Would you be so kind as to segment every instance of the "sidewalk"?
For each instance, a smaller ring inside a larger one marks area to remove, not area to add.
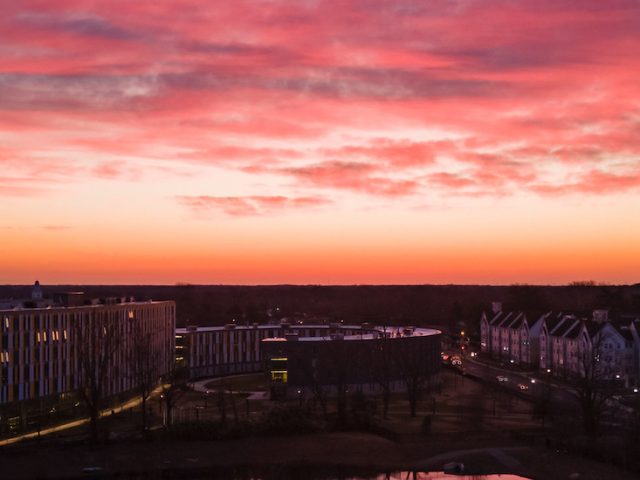
[[[0,440],[0,447],[13,444],[24,440],[40,438],[39,437],[85,425],[90,422],[90,418],[83,418],[44,429],[39,431],[22,434],[14,437]],[[137,406],[142,403],[141,397],[136,397],[114,408],[106,408],[100,412],[100,418],[116,414]],[[160,393],[162,389],[162,386],[158,386],[151,394],[150,398]]]
[[[204,393],[215,392],[215,389],[207,388],[206,385],[216,379],[221,377],[210,377],[193,382],[188,384],[194,391]],[[264,391],[255,391],[237,390],[233,389],[234,393],[244,393],[249,394],[247,400],[269,400],[269,396],[268,392]],[[235,375],[224,378],[231,379],[242,376],[247,374],[239,374],[241,375]]]

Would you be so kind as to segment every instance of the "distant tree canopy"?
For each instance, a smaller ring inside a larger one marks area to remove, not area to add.
[[[412,324],[417,326],[438,325],[447,328],[460,322],[466,323],[469,329],[478,320],[482,311],[490,308],[492,300],[503,302],[503,308],[539,312],[552,310],[586,312],[598,307],[637,312],[640,308],[640,292],[638,287],[601,285],[542,286],[522,285],[498,286],[417,285],[405,286],[293,286],[289,285],[271,286],[224,286],[218,285],[132,286],[51,286],[43,285],[44,296],[49,296],[54,292],[68,290],[81,290],[93,297],[132,295],[138,299],[173,300],[177,303],[177,326],[193,325],[219,325],[229,323],[235,318],[239,324],[277,320],[283,317],[307,316],[348,323],[369,322],[384,325]],[[24,286],[0,286],[0,298],[30,297],[32,285]]]

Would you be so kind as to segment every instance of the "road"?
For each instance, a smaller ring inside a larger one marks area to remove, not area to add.
[[[559,385],[550,380],[543,378],[544,374],[535,373],[519,372],[514,371],[492,366],[467,358],[464,362],[463,370],[466,374],[470,374],[487,382],[532,398],[538,398],[544,395],[549,395],[553,401],[568,407],[576,405],[576,401],[575,397],[567,387]],[[497,376],[503,376],[509,379],[505,382],[498,382]],[[520,390],[519,384],[528,385],[528,391]],[[536,382],[531,382],[533,377]]]
[[[462,371],[466,374],[479,378],[488,383],[513,392],[521,396],[536,399],[545,396],[551,400],[559,410],[569,410],[579,408],[578,401],[574,392],[569,386],[560,384],[549,378],[542,372],[519,372],[490,365],[465,357]],[[623,425],[626,420],[632,419],[632,413],[614,398],[610,398],[608,402],[608,408],[604,420],[610,425]],[[500,375],[508,378],[507,382],[500,382],[496,379]],[[519,384],[528,385],[528,390],[521,390],[518,386]]]

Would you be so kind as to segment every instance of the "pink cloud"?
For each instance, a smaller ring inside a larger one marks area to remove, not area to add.
[[[8,4],[0,23],[4,46],[0,51],[0,134],[21,140],[0,153],[0,158],[15,156],[21,162],[5,192],[29,195],[60,181],[80,181],[88,176],[138,178],[147,160],[166,160],[169,169],[189,162],[240,170],[261,182],[263,175],[281,175],[295,180],[295,188],[332,188],[386,198],[422,195],[425,185],[436,186],[439,195],[467,193],[517,194],[520,189],[578,191],[587,194],[606,194],[634,188],[632,180],[617,180],[627,166],[617,166],[640,153],[640,125],[637,45],[640,38],[635,20],[640,12],[637,2],[575,2],[551,0],[462,2],[366,1],[270,2],[269,8],[257,9],[248,1],[224,2],[214,8],[199,1],[127,2],[116,8],[108,1],[91,2],[29,0]],[[77,150],[111,155],[113,161],[64,173],[56,172],[56,161],[47,163],[33,153],[38,143],[51,150]],[[570,170],[566,184],[545,185],[539,172],[560,162]],[[423,140],[420,132],[433,130],[458,134],[460,140]],[[580,187],[584,171],[599,172],[593,189]],[[464,164],[461,173],[451,173],[445,164],[451,160]],[[349,132],[350,137],[333,146],[334,132]],[[111,126],[120,133],[109,137],[101,134]],[[390,132],[371,140],[369,132]]]
[[[382,162],[389,166],[401,168],[430,165],[434,163],[436,155],[450,152],[453,148],[453,142],[425,142],[403,141],[380,138],[363,145],[352,145],[334,149],[325,149],[320,152],[328,158],[348,158],[361,159],[376,162]]]
[[[592,170],[588,172],[578,176],[576,180],[567,182],[560,184],[539,184],[530,186],[531,190],[539,194],[555,196],[570,194],[589,194],[593,195],[618,194],[640,189],[640,172],[631,172],[627,174],[614,174],[605,172],[598,170]]]
[[[419,185],[417,181],[409,179],[393,179],[380,176],[380,169],[377,165],[364,163],[332,161],[306,166],[275,169],[275,172],[292,176],[302,183],[318,187],[324,187],[342,189],[389,197],[408,195],[415,192]]]
[[[252,216],[269,214],[292,209],[304,209],[321,206],[332,202],[322,197],[297,197],[275,196],[242,196],[228,197],[202,196],[177,196],[179,203],[199,214],[214,212],[221,212],[230,216]]]

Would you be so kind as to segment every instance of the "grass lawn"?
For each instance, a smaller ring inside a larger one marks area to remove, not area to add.
[[[268,382],[263,373],[257,373],[255,374],[239,375],[235,376],[215,379],[206,384],[206,388],[213,390],[221,388],[228,390],[249,392],[247,391],[266,391],[268,388]]]

